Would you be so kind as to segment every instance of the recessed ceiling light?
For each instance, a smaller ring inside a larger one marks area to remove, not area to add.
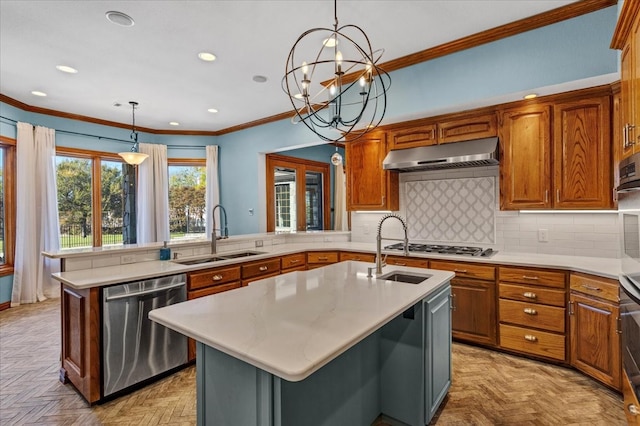
[[[115,24],[121,26],[130,27],[134,25],[134,20],[129,16],[121,12],[117,11],[109,11],[105,13],[106,19]]]
[[[63,65],[57,65],[56,68],[57,69],[60,71],[67,73],[73,74],[78,73],[78,70],[69,66]]]
[[[168,125],[174,126],[178,126],[181,124],[178,122],[173,121],[168,123],[170,124]]]
[[[30,93],[36,96],[45,97],[48,95],[44,92],[40,91],[33,91]]]
[[[529,99],[533,99],[537,97],[538,95],[535,93],[531,93],[526,95],[522,98],[529,100]]]
[[[264,83],[267,81],[267,77],[260,75],[256,75],[252,78],[254,82],[260,83]]]
[[[206,110],[209,112],[212,113],[218,113],[218,110],[214,108],[210,108]]]
[[[202,52],[198,53],[198,55],[199,58],[204,61],[211,62],[216,60],[216,56],[212,53],[206,52]]]
[[[329,38],[325,39],[324,39],[322,43],[324,46],[325,47],[335,47],[339,42],[336,38],[332,37]]]

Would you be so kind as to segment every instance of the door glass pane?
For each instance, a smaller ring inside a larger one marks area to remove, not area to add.
[[[206,167],[200,166],[169,165],[168,169],[169,175],[169,215],[171,240],[198,237],[204,237],[207,217],[205,196],[206,186]]]
[[[323,208],[322,204],[323,200],[322,187],[322,173],[307,171],[305,175],[305,197],[306,219],[306,230],[323,230]]]
[[[4,173],[4,149],[0,147],[0,265],[4,265],[6,261],[5,252],[5,208],[4,195],[5,193],[4,188],[5,184]]]
[[[92,226],[92,160],[86,159],[61,156],[56,156],[56,172],[60,229],[60,248],[89,247],[93,245],[91,224]]]
[[[276,167],[274,173],[275,197],[275,231],[294,231],[297,229],[296,210],[296,171],[293,169]]]
[[[101,160],[101,217],[102,239],[102,246],[109,245],[118,245],[123,243],[123,232],[124,194],[123,181],[124,177],[123,162]]]

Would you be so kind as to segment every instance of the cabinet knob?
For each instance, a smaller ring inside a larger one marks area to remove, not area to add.
[[[531,342],[537,342],[538,338],[536,336],[530,335],[528,335],[528,334],[524,336],[524,339]]]
[[[217,275],[213,275],[212,278],[213,281],[217,281],[222,280],[223,276],[219,274],[215,274]]]
[[[636,404],[629,404],[628,407],[628,412],[634,416],[638,416],[640,414],[640,410],[634,405]]]
[[[268,267],[266,266],[261,266],[260,265],[259,270],[263,272],[268,270]]]
[[[530,308],[526,308],[523,310],[525,314],[532,315],[537,315],[537,311],[534,309]]]
[[[535,299],[537,298],[537,294],[532,292],[524,292],[523,295],[523,297],[531,299]]]

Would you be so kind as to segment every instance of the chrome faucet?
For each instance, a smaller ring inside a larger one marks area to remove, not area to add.
[[[216,254],[217,248],[217,243],[216,245],[218,239],[224,239],[228,238],[228,227],[227,216],[225,208],[222,205],[218,204],[212,208],[212,223],[211,246],[211,254]],[[216,232],[215,211],[218,207],[223,213],[224,223],[224,234],[221,227],[220,237],[216,236]]]
[[[408,248],[407,225],[403,218],[397,215],[393,214],[386,214],[380,221],[378,225],[377,236],[376,259],[376,275],[382,274],[382,267],[387,265],[382,258],[381,249],[382,251],[382,244],[381,244],[383,237],[381,236],[382,225],[387,219],[391,218],[395,218],[399,220],[402,224],[404,232],[404,239],[392,238],[383,238],[388,240],[399,241],[403,241],[404,245],[404,255],[409,256]]]

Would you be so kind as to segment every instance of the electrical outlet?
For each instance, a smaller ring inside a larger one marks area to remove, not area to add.
[[[125,255],[121,256],[121,264],[126,264],[135,263],[135,255]]]
[[[539,229],[538,232],[538,241],[541,242],[548,242],[549,240],[548,230],[546,229]]]
[[[332,237],[330,236],[324,236],[324,242],[330,242],[332,241]]]
[[[256,248],[263,247],[263,240],[256,240],[255,242],[255,246]]]

